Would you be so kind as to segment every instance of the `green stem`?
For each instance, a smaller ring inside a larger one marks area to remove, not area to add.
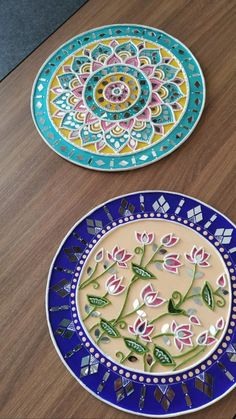
[[[155,361],[151,364],[149,372],[151,372],[156,365],[158,361]]]
[[[128,317],[134,313],[142,308],[145,304],[146,303],[142,303],[141,305],[128,313],[118,320],[122,320]],[[117,323],[117,320],[116,321]]]
[[[82,289],[89,285],[90,285],[90,283],[94,282],[101,277],[108,271],[117,263],[115,262],[113,263],[109,266],[100,274],[96,277],[95,278],[91,278],[91,276],[81,284],[80,283],[79,289]]]
[[[128,358],[132,355],[133,351],[131,351],[119,362],[123,364]]]
[[[187,355],[193,352],[198,348],[200,347],[198,345],[194,347],[189,350],[189,351],[182,353],[181,354],[172,356],[172,358],[177,359]]]
[[[178,307],[182,305],[186,300],[189,293],[192,287],[193,283],[194,282],[197,269],[197,264],[195,264],[194,267],[192,280],[188,289],[182,300],[178,306]]]
[[[146,248],[145,247],[145,243],[143,246],[143,250],[142,255],[140,261],[140,265],[142,266],[143,261],[145,253]]]
[[[90,332],[91,332],[97,327],[101,324],[100,323],[96,323],[89,329],[87,330]]]
[[[185,301],[186,301],[195,297],[201,297],[201,294],[197,293],[199,294],[195,294],[188,296],[186,299],[185,297]]]
[[[172,314],[173,313],[166,312],[153,319],[149,322],[149,324],[153,324],[156,320],[160,320],[159,319],[168,315]],[[167,301],[164,303],[162,304],[168,303],[168,301]]]
[[[157,247],[156,251],[154,252],[152,256],[149,260],[145,266],[146,267],[151,263],[152,263],[155,256],[160,250],[163,246],[164,245],[159,245],[161,246]],[[162,262],[164,261],[159,261]]]
[[[177,370],[178,369],[185,364],[191,360],[195,357],[199,355],[199,354],[205,350],[205,346],[204,348],[202,348],[196,353],[190,357],[183,361],[174,368],[173,371]]]

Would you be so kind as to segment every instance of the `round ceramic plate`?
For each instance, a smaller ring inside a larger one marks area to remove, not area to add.
[[[121,410],[146,416],[160,417],[195,411],[215,402],[234,388],[236,373],[236,291],[235,262],[236,258],[235,227],[230,220],[211,207],[193,198],[175,193],[159,191],[146,191],[115,198],[97,207],[75,224],[62,243],[55,257],[50,270],[46,297],[47,315],[51,337],[61,359],[76,379],[89,391],[99,399]]]
[[[149,164],[158,160],[173,151],[188,138],[201,116],[205,99],[205,83],[200,66],[190,51],[180,42],[171,36],[159,30],[144,26],[143,25],[111,25],[91,30],[70,40],[49,57],[40,70],[33,87],[32,98],[32,113],[37,129],[47,144],[57,153],[71,162],[88,168],[107,171],[128,170]]]

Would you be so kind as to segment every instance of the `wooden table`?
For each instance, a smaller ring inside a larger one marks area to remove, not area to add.
[[[45,317],[44,298],[48,270],[54,254],[61,240],[76,221],[93,207],[114,196],[142,189],[160,189],[177,191],[191,195],[214,206],[231,219],[235,219],[234,204],[235,195],[234,158],[235,142],[232,107],[234,98],[232,61],[234,16],[233,11],[234,2],[230,0],[98,0],[91,0],[37,49],[1,83],[1,125],[1,174],[0,178],[1,198],[1,302],[0,306],[1,314],[1,400],[0,419],[18,418],[23,419],[59,418],[104,419],[133,417],[100,402],[83,389],[69,373],[59,359],[50,339]],[[49,55],[63,43],[80,32],[106,24],[127,22],[144,24],[157,27],[175,36],[187,45],[197,57],[204,71],[207,87],[207,102],[201,121],[187,142],[171,155],[154,164],[136,171],[116,173],[111,174],[86,170],[69,163],[58,156],[46,146],[35,129],[30,112],[30,98],[32,83],[39,68]],[[231,419],[236,411],[235,394],[231,393],[221,401],[205,410],[185,417]]]

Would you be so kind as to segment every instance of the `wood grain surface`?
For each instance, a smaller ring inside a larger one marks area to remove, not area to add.
[[[234,42],[235,2],[228,0],[91,0],[33,53],[3,81],[0,87],[1,160],[0,167],[1,209],[0,261],[1,271],[1,328],[0,419],[60,419],[64,418],[93,419],[130,418],[134,417],[100,402],[80,386],[62,364],[49,337],[45,316],[44,297],[48,270],[52,259],[62,239],[75,222],[95,206],[117,195],[145,189],[161,189],[181,192],[198,198],[213,206],[235,221],[235,145],[234,124],[232,108],[234,99],[233,84],[234,79],[232,58]],[[131,22],[154,26],[171,34],[187,45],[199,60],[206,78],[207,92],[206,106],[199,124],[187,142],[171,155],[154,164],[135,171],[108,174],[84,169],[71,164],[54,153],[41,139],[34,126],[30,111],[30,95],[33,82],[39,68],[51,53],[67,40],[81,32],[106,24]],[[184,417],[199,419],[205,418],[232,419],[236,411],[235,391],[220,401],[204,410]]]

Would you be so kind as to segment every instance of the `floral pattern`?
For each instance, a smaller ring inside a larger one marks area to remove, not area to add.
[[[150,145],[156,139],[163,138],[169,130],[176,122],[184,110],[184,105],[186,96],[185,91],[182,87],[186,83],[184,70],[171,54],[166,54],[158,45],[151,47],[140,41],[131,38],[127,41],[111,40],[109,44],[101,42],[94,43],[92,47],[88,47],[82,50],[79,55],[74,55],[69,64],[64,64],[61,72],[57,77],[58,83],[51,88],[52,96],[51,102],[55,110],[52,119],[59,122],[59,129],[63,134],[67,133],[68,140],[75,144],[79,140],[82,147],[94,146],[97,153],[101,153],[104,149],[112,153],[120,153],[124,148],[126,152],[133,152],[137,149]]]
[[[83,320],[86,326],[91,319],[95,319],[89,330],[93,334],[98,346],[108,345],[111,340],[115,338],[123,340],[123,345],[128,352],[117,350],[116,355],[122,365],[137,361],[140,356],[143,360],[143,367],[145,371],[152,371],[160,365],[165,368],[171,368],[177,370],[208,348],[216,343],[225,326],[225,319],[221,314],[218,318],[218,313],[225,306],[227,298],[227,278],[225,272],[218,275],[213,283],[204,272],[206,267],[210,266],[208,261],[211,256],[204,248],[196,245],[184,252],[179,236],[171,232],[159,237],[158,231],[133,231],[136,246],[132,249],[127,249],[117,244],[111,249],[99,248],[95,254],[94,259],[95,265],[87,279],[81,282],[79,289],[90,288],[85,309],[86,314]],[[218,311],[214,322],[207,330],[199,308],[203,306],[208,313]],[[169,296],[163,295],[163,291],[158,284],[160,277],[165,274],[170,286],[173,290]],[[178,291],[179,278],[186,274],[190,277],[186,290]],[[138,284],[142,284],[139,293],[132,302],[132,291]],[[111,317],[107,315],[107,308],[112,305],[115,307]],[[123,269],[124,275],[119,277],[119,269]],[[91,293],[91,287],[99,291],[95,294]],[[103,276],[106,280],[103,287],[101,283]],[[161,318],[166,318],[167,322],[160,323]],[[103,268],[96,272],[101,263]],[[156,275],[154,268],[159,268]],[[107,254],[108,261],[104,260]],[[176,281],[173,289],[173,280]],[[174,254],[171,248],[175,248]]]

